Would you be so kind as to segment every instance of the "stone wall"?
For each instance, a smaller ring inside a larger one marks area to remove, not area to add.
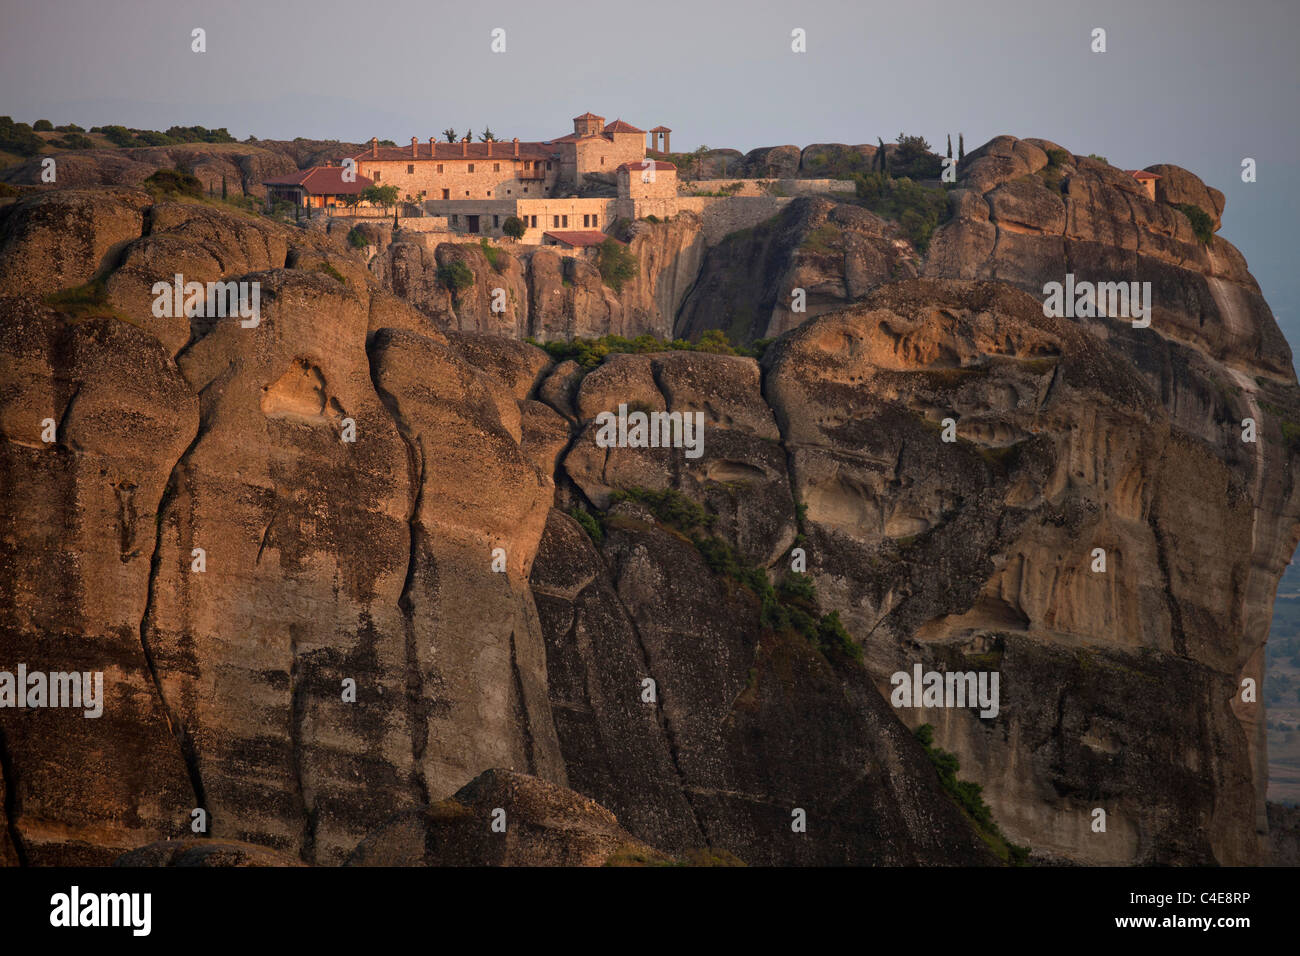
[[[829,179],[800,179],[784,178],[734,179],[720,178],[716,179],[693,180],[688,184],[679,184],[679,192],[688,196],[696,192],[718,192],[725,188],[734,188],[733,196],[746,197],[774,195],[784,197],[823,195],[836,192],[854,192],[854,184],[851,180]]]
[[[775,215],[794,199],[787,197],[763,196],[747,196],[743,197],[679,197],[676,201],[677,210],[696,212],[701,218],[705,240],[708,245],[714,245],[727,235],[738,230],[751,227]]]
[[[501,227],[509,216],[517,216],[524,220],[527,227],[522,242],[529,244],[541,244],[543,232],[555,230],[581,231],[595,229],[604,231],[617,215],[615,211],[617,200],[606,198],[540,198],[536,199],[497,199],[469,202],[462,200],[427,200],[424,204],[425,211],[438,217],[448,217],[451,231],[460,232],[466,230],[466,216],[479,215],[479,232],[475,235],[502,236]]]

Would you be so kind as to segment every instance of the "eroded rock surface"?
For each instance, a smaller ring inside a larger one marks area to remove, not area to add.
[[[135,849],[149,866],[257,862],[219,848],[243,843],[307,863],[603,863],[618,855],[729,853],[749,863],[978,863],[994,859],[910,731],[924,722],[982,791],[1004,836],[1046,861],[1252,864],[1266,859],[1264,713],[1238,691],[1260,677],[1273,591],[1300,535],[1293,460],[1300,402],[1287,348],[1238,252],[1216,235],[1204,246],[1176,204],[1223,203],[1191,174],[1165,166],[1154,203],[1127,174],[1042,141],[1000,137],[970,155],[926,257],[890,224],[853,205],[815,198],[706,251],[694,217],[635,227],[639,278],[615,295],[588,262],[422,243],[398,236],[370,257],[332,233],[300,230],[120,187],[55,190],[0,209],[0,670],[104,671],[104,716],[54,708],[0,709],[1,862],[106,864]],[[737,341],[782,334],[761,360],[693,352],[612,355],[595,369],[553,360],[521,337],[695,332],[734,327]],[[1112,318],[1044,318],[1040,290],[1069,268],[1080,277],[1153,282],[1151,328]],[[890,707],[891,675],[920,663],[925,669],[999,671],[999,713]],[[152,284],[179,271],[196,280],[258,282],[261,320],[152,315]],[[618,409],[703,415],[703,449],[597,447],[595,418]],[[797,548],[806,560],[815,614],[836,612],[861,654],[777,622],[758,582],[788,583]],[[484,814],[509,803],[514,837],[494,841]],[[476,281],[453,294],[438,275],[463,262]],[[792,287],[808,290],[807,314],[788,311]],[[194,840],[192,809],[207,811],[209,834]],[[1093,808],[1108,810],[1107,834],[1090,832]],[[500,286],[510,307],[493,314],[489,291]],[[1246,417],[1258,423],[1259,442],[1240,440]]]

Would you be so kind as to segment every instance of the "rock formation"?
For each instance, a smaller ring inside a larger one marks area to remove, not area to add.
[[[1163,191],[1149,201],[1128,175],[1041,141],[1000,137],[968,156],[946,221],[924,255],[892,224],[851,203],[798,199],[773,220],[707,249],[694,215],[632,227],[639,276],[616,295],[589,261],[424,241],[388,231],[363,255],[338,231],[296,229],[200,203],[157,202],[130,186],[53,190],[0,209],[0,670],[103,671],[107,699],[99,719],[68,708],[0,709],[0,863],[160,865],[582,863],[687,859],[700,852],[756,863],[966,864],[1014,858],[1017,843],[1042,862],[1254,864],[1267,859],[1262,705],[1242,699],[1243,680],[1259,682],[1273,589],[1300,536],[1300,501],[1291,478],[1300,407],[1289,351],[1239,253],[1217,235],[1206,244],[1176,205],[1206,203],[1217,224],[1223,198],[1177,167],[1159,167]],[[694,335],[720,327],[742,342],[779,335],[761,359],[687,351],[613,355],[592,370],[519,341],[610,334]],[[1041,287],[1071,271],[1084,278],[1153,282],[1151,327],[1113,317],[1045,318]],[[892,674],[922,669],[1000,673],[999,712],[891,707]],[[704,452],[598,445],[597,416],[618,408],[704,414]],[[154,281],[257,282],[260,319],[154,314]],[[935,773],[935,747],[957,755],[962,779],[981,784],[994,826]],[[453,293],[439,274],[461,262],[475,279]],[[808,290],[806,314],[788,309],[792,287]],[[506,290],[507,311],[491,311],[491,289]]]

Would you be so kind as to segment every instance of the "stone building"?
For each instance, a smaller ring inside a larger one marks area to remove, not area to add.
[[[1160,178],[1159,175],[1143,170],[1129,170],[1130,174],[1137,180],[1150,200],[1155,201],[1156,195],[1156,181]]]
[[[493,237],[504,236],[504,222],[513,215],[524,221],[524,243],[542,244],[546,232],[606,231],[618,218],[634,219],[653,214],[664,218],[675,213],[677,186],[675,166],[646,158],[647,132],[620,120],[606,125],[603,117],[586,112],[573,120],[575,131],[553,140],[537,142],[441,143],[412,141],[409,147],[381,147],[372,139],[369,149],[354,157],[359,172],[381,185],[396,185],[400,198],[419,202],[427,215],[445,217],[451,231]],[[581,197],[577,191],[589,174],[599,174],[603,184],[616,183],[616,197]]]
[[[606,126],[604,118],[589,112],[573,118],[573,132],[551,140],[536,142],[470,142],[467,138],[455,143],[438,142],[433,136],[425,144],[413,136],[409,146],[381,147],[373,137],[368,149],[352,157],[359,173],[381,185],[396,185],[401,200],[491,200],[568,196],[577,193],[589,173],[612,176],[621,165],[645,159],[647,132],[619,119]]]

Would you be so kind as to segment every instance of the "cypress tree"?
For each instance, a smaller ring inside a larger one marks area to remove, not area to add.
[[[222,178],[222,184],[221,197],[224,201],[228,198],[227,185],[227,179],[224,174]]]
[[[964,160],[964,134],[959,132],[958,159],[959,163]]]
[[[947,158],[951,159],[953,155],[952,149],[951,136],[949,133],[947,136]]]

